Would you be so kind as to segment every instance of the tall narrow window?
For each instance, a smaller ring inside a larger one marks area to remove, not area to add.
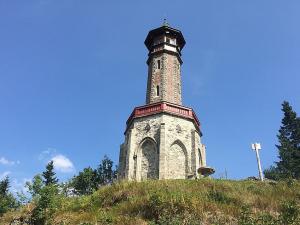
[[[200,166],[200,167],[203,166],[203,162],[201,152],[199,148],[198,150],[198,158]]]
[[[161,68],[160,60],[158,60],[157,63],[158,70],[159,69]]]
[[[159,96],[159,85],[157,85],[156,88],[156,95]]]

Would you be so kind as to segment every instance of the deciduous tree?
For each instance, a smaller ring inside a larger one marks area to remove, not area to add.
[[[32,181],[33,182],[26,182],[25,186],[28,188],[29,192],[32,196],[33,197],[35,197],[39,195],[44,184],[43,185],[43,181],[42,178],[40,174],[39,174],[35,176],[34,177]]]
[[[79,174],[73,178],[71,183],[74,189],[74,192],[79,195],[90,194],[95,190],[96,190],[98,185],[97,182],[97,171],[93,169],[90,167],[86,168],[84,168],[82,172],[79,172]]]
[[[105,155],[104,158],[99,165],[97,169],[97,175],[98,183],[101,185],[106,185],[112,183],[113,181],[116,177],[116,170],[113,169],[113,161],[110,159]]]

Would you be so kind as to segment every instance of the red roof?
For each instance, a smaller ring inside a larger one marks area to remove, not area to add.
[[[187,118],[193,121],[198,131],[200,131],[200,123],[195,113],[192,108],[190,108],[175,104],[166,102],[160,102],[158,103],[150,104],[142,106],[136,107],[131,114],[126,123],[127,127],[126,130],[128,129],[134,119],[137,118],[143,117],[160,113],[167,113],[169,114],[179,116],[177,117]]]

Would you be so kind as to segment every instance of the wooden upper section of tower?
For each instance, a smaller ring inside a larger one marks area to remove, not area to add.
[[[184,38],[180,30],[171,27],[165,22],[161,27],[154,29],[150,31],[149,32],[144,42],[149,51],[149,55],[154,54],[158,51],[160,50],[164,50],[172,52],[181,55],[181,51],[186,43]]]
[[[149,65],[149,62],[151,55],[156,54],[163,51],[168,52],[172,54],[177,54],[179,57],[180,64],[182,62],[180,58],[181,54],[181,50],[182,50],[185,44],[185,41],[181,31],[174,28],[170,27],[168,23],[164,22],[164,24],[160,27],[149,31],[144,43],[149,51],[149,58],[147,62]]]

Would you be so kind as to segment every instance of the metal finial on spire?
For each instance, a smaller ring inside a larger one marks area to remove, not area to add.
[[[166,19],[165,17],[162,25],[163,26],[169,26],[169,24]]]

